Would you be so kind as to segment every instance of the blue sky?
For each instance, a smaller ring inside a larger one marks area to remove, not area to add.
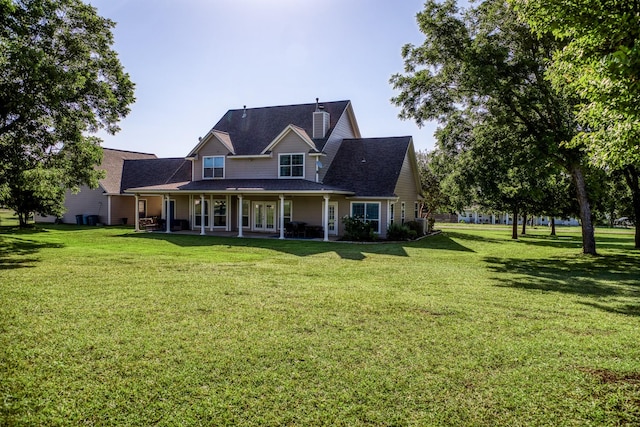
[[[160,157],[184,157],[229,109],[310,103],[317,97],[322,101],[351,100],[363,137],[412,135],[417,150],[433,149],[435,124],[429,124],[420,129],[411,121],[403,121],[398,118],[399,108],[391,104],[390,98],[396,94],[388,82],[391,75],[404,69],[400,50],[405,43],[419,44],[423,40],[414,16],[423,8],[423,0],[90,0],[101,15],[115,21],[115,48],[124,67],[136,84],[136,101],[129,116],[121,122],[121,131],[114,136],[100,134],[105,147],[155,153]]]

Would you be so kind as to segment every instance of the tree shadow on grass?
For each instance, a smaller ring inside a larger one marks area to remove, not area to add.
[[[231,247],[247,247],[273,250],[301,257],[309,256],[324,253],[334,252],[343,259],[356,260],[364,260],[367,254],[387,255],[402,257],[408,257],[406,247],[463,251],[472,251],[457,243],[448,237],[443,235],[430,236],[419,241],[409,242],[389,242],[367,243],[337,242],[326,242],[269,238],[253,238],[249,237],[241,238],[234,237],[204,236],[188,234],[144,233],[135,234],[123,234],[115,237],[144,239],[164,241],[182,247],[207,247],[221,245]]]
[[[461,232],[447,231],[443,233],[449,240],[453,239],[453,238],[466,241],[490,243],[504,243],[508,237],[506,234],[504,239],[496,239],[487,237],[483,235],[477,235]],[[469,251],[473,252],[473,250],[467,248],[461,245],[456,243],[459,247],[464,248],[465,251]]]
[[[239,247],[246,247],[272,250],[302,257],[325,253],[334,252],[344,259],[357,260],[364,260],[367,254],[383,254],[402,257],[408,256],[402,244],[380,244],[370,243],[356,244],[341,242],[325,242],[298,240],[283,240],[267,238],[205,236],[185,234],[145,233],[137,233],[135,234],[124,234],[116,237],[120,237],[164,241],[180,247],[209,247],[216,246]]]
[[[544,235],[533,235],[529,234],[519,236],[520,241],[528,245],[539,246],[565,248],[582,248],[582,237],[580,234],[574,235],[560,235],[556,236]],[[598,235],[596,238],[596,247],[599,249],[616,249],[633,250],[634,241],[632,236],[608,236]]]
[[[17,228],[8,229],[3,227],[1,231],[4,234],[0,235],[0,270],[5,270],[29,267],[33,267],[34,263],[40,261],[36,255],[41,250],[47,248],[60,248],[64,245],[56,243],[47,243],[37,242],[17,236],[30,235],[43,232],[42,230],[34,229],[29,229],[21,230]]]
[[[427,237],[419,241],[419,246],[425,248],[443,250],[447,250],[465,252],[474,252],[473,250],[459,243],[455,239],[459,240],[482,241],[492,241],[492,239],[484,239],[477,236],[461,233],[447,231],[439,234]]]
[[[498,282],[498,286],[550,292],[557,292],[595,298],[612,298],[623,299],[622,306],[620,301],[610,303],[596,302],[584,302],[583,304],[610,312],[631,315],[640,315],[640,263],[638,257],[620,254],[615,255],[596,257],[577,256],[569,259],[557,259],[553,258],[543,259],[485,258],[489,270],[499,275],[493,279]]]

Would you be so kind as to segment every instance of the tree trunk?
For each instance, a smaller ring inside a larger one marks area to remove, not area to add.
[[[518,224],[517,225],[518,212],[518,208],[516,207],[514,207],[513,217],[512,228],[512,239],[513,239],[517,240],[518,238],[517,228]]]
[[[571,172],[576,188],[576,193],[577,199],[580,209],[580,216],[582,231],[582,238],[583,254],[593,255],[597,255],[594,228],[592,221],[590,205],[588,200],[585,181],[581,169],[578,164],[571,167]]]
[[[522,231],[521,233],[522,235],[526,235],[527,218],[527,214],[526,211],[523,215]]]
[[[28,226],[28,221],[29,213],[19,212],[17,212],[17,214],[19,221],[19,227],[22,228],[27,228]]]
[[[552,216],[550,220],[551,226],[551,236],[556,236],[556,231],[555,218],[553,217]]]
[[[633,204],[635,228],[635,248],[640,250],[640,186],[638,169],[631,165],[624,168],[624,173],[625,179],[631,191]]]

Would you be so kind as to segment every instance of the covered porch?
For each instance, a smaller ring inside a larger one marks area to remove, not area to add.
[[[272,189],[265,185],[259,186],[246,184],[230,187],[228,181],[223,188],[219,188],[223,182],[219,181],[201,181],[179,184],[172,188],[151,187],[127,190],[135,196],[136,202],[145,197],[154,196],[162,198],[162,212],[158,222],[151,229],[145,226],[145,220],[136,215],[135,222],[136,231],[152,231],[170,233],[176,232],[205,235],[248,237],[292,238],[327,241],[336,240],[339,236],[340,220],[338,216],[338,207],[351,193],[343,190],[323,187],[319,184],[306,181],[298,182],[275,180],[274,186],[281,187]],[[319,188],[309,189],[296,189],[291,187],[309,186],[310,183]]]

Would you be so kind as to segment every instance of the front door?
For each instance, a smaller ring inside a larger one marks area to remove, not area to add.
[[[338,235],[338,225],[337,221],[338,215],[338,202],[329,202],[328,209],[328,233],[331,235]]]
[[[275,202],[253,202],[253,230],[258,231],[270,232],[276,230],[276,212],[277,203]]]

